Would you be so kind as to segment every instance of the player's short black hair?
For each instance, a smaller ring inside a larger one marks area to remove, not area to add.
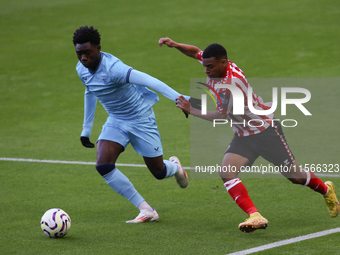
[[[89,42],[93,45],[99,45],[101,40],[100,35],[97,29],[94,29],[93,26],[89,27],[87,26],[83,26],[85,27],[81,27],[76,30],[73,37],[73,43],[74,45],[79,44],[81,44]]]
[[[204,51],[202,56],[203,58],[207,58],[216,57],[214,58],[219,59],[223,58],[228,59],[227,55],[227,51],[226,50],[222,45],[216,43],[209,45]]]

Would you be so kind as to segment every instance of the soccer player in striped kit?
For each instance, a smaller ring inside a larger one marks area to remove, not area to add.
[[[85,26],[76,30],[73,37],[73,41],[76,53],[79,60],[76,67],[77,73],[85,86],[84,107],[84,116],[83,129],[81,135],[81,143],[88,148],[93,148],[94,144],[90,142],[90,136],[94,120],[97,98],[109,115],[98,139],[96,169],[111,188],[127,199],[141,211],[135,219],[126,221],[126,223],[156,222],[159,218],[156,210],[152,208],[138,192],[130,181],[115,165],[117,159],[130,142],[137,153],[142,155],[146,165],[156,179],[162,179],[174,176],[179,186],[184,189],[188,184],[188,178],[177,157],[173,156],[168,160],[163,160],[163,151],[161,141],[152,107],[159,99],[156,93],[148,89],[148,87],[160,93],[174,102],[180,94],[159,80],[124,64],[121,60],[110,54],[101,51],[100,35],[97,29]]]
[[[331,217],[336,217],[339,212],[339,202],[336,196],[334,185],[330,180],[324,183],[312,172],[300,169],[295,160],[293,155],[288,146],[281,128],[281,124],[277,121],[273,121],[273,114],[262,116],[255,115],[249,110],[247,105],[244,103],[244,115],[233,115],[232,111],[233,103],[233,98],[228,88],[216,88],[216,84],[231,84],[233,79],[238,79],[237,87],[242,90],[245,97],[244,102],[248,102],[247,93],[250,86],[242,70],[234,63],[228,60],[227,53],[224,47],[218,44],[211,44],[203,51],[192,45],[178,43],[167,37],[159,39],[159,46],[166,45],[171,48],[176,48],[184,54],[198,60],[205,68],[205,72],[207,76],[207,84],[216,90],[221,99],[221,103],[216,97],[217,106],[215,111],[208,111],[206,115],[202,115],[201,110],[192,106],[188,100],[181,96],[177,98],[177,107],[190,114],[204,119],[210,121],[217,119],[227,119],[231,122],[237,123],[232,127],[235,134],[229,146],[224,155],[221,167],[227,169],[232,167],[238,171],[220,171],[220,175],[227,190],[233,199],[242,210],[249,215],[249,218],[239,224],[238,228],[243,232],[250,233],[258,229],[265,229],[268,225],[268,220],[259,213],[249,196],[246,188],[238,177],[238,173],[242,167],[251,166],[256,159],[260,156],[277,166],[287,168],[290,172],[280,172],[293,183],[307,186],[319,193],[324,197],[329,213]],[[253,105],[259,110],[265,110],[270,109],[271,103],[263,103],[263,99],[252,92]],[[247,124],[249,120],[260,120],[261,125],[252,122],[252,125]]]

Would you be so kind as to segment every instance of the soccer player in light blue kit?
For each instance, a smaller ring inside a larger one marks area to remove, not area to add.
[[[157,221],[159,217],[155,209],[151,207],[137,191],[129,180],[115,165],[117,159],[126,147],[130,143],[138,154],[142,155],[146,165],[155,178],[162,179],[174,176],[179,186],[183,188],[188,187],[188,176],[175,155],[168,160],[163,160],[163,153],[161,141],[152,107],[159,99],[156,93],[148,89],[149,87],[175,102],[180,94],[159,80],[126,65],[113,55],[101,51],[100,35],[96,28],[84,26],[76,30],[73,37],[73,41],[79,62],[76,67],[77,73],[85,86],[84,107],[84,120],[81,141],[85,147],[93,148],[94,144],[89,140],[93,124],[97,98],[109,115],[97,142],[97,157],[96,168],[109,186],[136,206],[140,211],[139,215],[134,219],[125,223],[136,223]]]

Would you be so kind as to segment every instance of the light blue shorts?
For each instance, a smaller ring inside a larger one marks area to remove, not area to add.
[[[151,107],[150,111],[150,115],[136,119],[132,120],[127,120],[119,119],[112,117],[108,117],[107,121],[103,126],[101,133],[98,140],[107,140],[115,142],[121,144],[125,149],[130,142],[137,153],[145,157],[157,157],[163,155],[163,151],[161,141],[161,139],[156,122],[155,115]]]

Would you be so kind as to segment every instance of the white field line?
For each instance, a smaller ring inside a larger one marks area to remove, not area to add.
[[[95,162],[72,161],[52,160],[29,159],[21,158],[14,158],[0,157],[0,161],[8,161],[25,162],[29,162],[48,163],[65,164],[69,164],[88,165],[95,165]],[[340,174],[331,174],[317,173],[318,178],[319,177],[323,177],[340,178]],[[115,165],[119,166],[138,167],[146,167],[146,165],[140,164],[132,164],[118,163]],[[182,167],[185,169],[192,169],[194,170],[196,168],[190,167]],[[281,174],[279,173],[273,172],[271,173],[269,172],[265,174]],[[263,174],[260,171],[259,174]]]
[[[12,158],[0,157],[0,161],[6,161],[25,162],[29,162],[48,163],[65,164],[69,164],[88,165],[95,165],[95,162],[91,162],[75,161],[71,161],[53,160],[46,160],[32,159],[16,158]],[[137,167],[146,167],[146,165],[140,164],[131,164],[117,163],[116,166],[120,166]],[[190,169],[190,167],[182,167],[185,169]]]
[[[1,156],[0,161],[8,161],[25,162],[29,162],[48,163],[65,164],[69,164],[88,165],[95,165],[95,162],[91,162],[75,161],[71,161],[53,160],[45,160],[33,159],[15,158],[6,158],[2,157]],[[120,164],[119,163],[115,164],[118,166],[122,166],[139,167],[146,167],[145,165],[137,164]]]
[[[332,229],[331,229],[314,233],[306,235],[288,239],[276,242],[270,244],[264,245],[249,249],[233,253],[227,254],[228,255],[244,255],[262,251],[281,246],[298,242],[306,240],[323,236],[335,233],[340,232],[340,227]]]

